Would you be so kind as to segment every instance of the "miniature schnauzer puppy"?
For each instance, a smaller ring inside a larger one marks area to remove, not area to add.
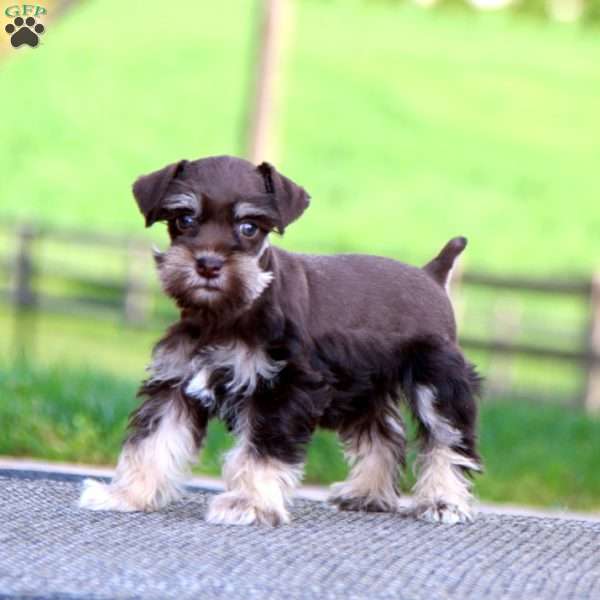
[[[292,491],[301,478],[307,445],[317,425],[337,432],[351,468],[347,480],[333,486],[330,501],[342,510],[399,511],[398,475],[405,456],[405,432],[398,405],[404,401],[418,422],[420,442],[412,515],[425,520],[446,523],[468,522],[473,516],[470,474],[480,469],[475,432],[479,378],[457,345],[455,320],[448,294],[449,273],[467,240],[455,237],[422,269],[385,258],[363,255],[320,256],[290,253],[269,245],[268,236],[273,231],[281,234],[309,205],[308,193],[266,162],[257,167],[236,157],[218,156],[189,162],[184,160],[139,178],[132,189],[147,226],[165,220],[172,241],[168,251],[154,253],[162,288],[180,307],[181,316],[154,348],[148,378],[138,391],[144,402],[131,416],[130,428],[111,484],[86,480],[79,505],[92,510],[155,511],[180,497],[189,468],[201,447],[209,418],[221,418],[238,439],[234,448],[227,454],[223,470],[226,491],[212,498],[206,515],[209,523],[278,525],[289,521],[287,506]]]

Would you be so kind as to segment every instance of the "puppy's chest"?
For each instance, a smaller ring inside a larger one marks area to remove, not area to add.
[[[283,363],[270,359],[261,347],[251,347],[242,342],[237,341],[228,344],[208,346],[198,349],[191,343],[183,341],[175,350],[157,352],[150,368],[152,380],[168,380],[177,385],[181,385],[185,394],[198,402],[211,412],[218,413],[223,412],[225,404],[231,401],[250,396],[262,380],[271,381],[283,367]]]

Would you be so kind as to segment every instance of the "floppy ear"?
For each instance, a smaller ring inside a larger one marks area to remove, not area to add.
[[[303,187],[296,184],[288,178],[279,173],[271,164],[264,162],[257,167],[264,179],[267,192],[273,194],[275,201],[275,205],[279,215],[279,221],[277,229],[282,235],[287,226],[300,217],[305,210],[309,206],[310,197]]]
[[[161,204],[169,185],[183,170],[188,161],[183,160],[169,165],[159,170],[138,178],[133,185],[133,193],[139,208],[145,219],[146,228],[150,226],[158,220],[161,208]]]

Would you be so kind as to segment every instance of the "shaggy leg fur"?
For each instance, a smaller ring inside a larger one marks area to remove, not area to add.
[[[235,525],[247,525],[255,523],[274,526],[289,522],[289,515],[286,507],[290,499],[290,495],[302,476],[302,465],[289,465],[275,458],[261,457],[245,436],[241,436],[236,446],[227,456],[223,471],[227,492],[215,496],[211,501],[206,518],[211,523]]]
[[[133,416],[131,423],[132,431],[122,450],[113,480],[108,484],[90,479],[86,480],[79,502],[80,507],[92,510],[137,511],[156,511],[181,496],[183,484],[188,474],[189,465],[194,461],[204,433],[205,419],[194,419],[195,415],[191,413],[178,395],[173,392],[169,396],[161,394],[148,399]]]
[[[320,394],[320,383],[304,365],[290,360],[277,376],[277,383],[265,382],[258,386],[252,398],[248,399],[244,410],[238,414],[235,425],[238,441],[237,445],[227,456],[223,471],[228,492],[215,497],[210,505],[206,520],[214,523],[278,525],[289,521],[289,516],[286,508],[293,490],[301,478],[306,446],[317,423],[317,409],[315,404]]]
[[[366,428],[349,428],[341,434],[345,449],[345,454],[351,467],[350,475],[346,481],[333,485],[329,501],[343,510],[359,510],[379,512],[390,512],[398,509],[398,470],[404,459],[405,436],[402,420],[395,406],[390,404],[384,414],[373,419]]]
[[[422,448],[417,460],[418,479],[414,487],[414,514],[421,519],[449,524],[470,521],[473,517],[470,472],[482,470],[475,446],[475,424],[477,409],[474,397],[478,384],[478,379],[472,369],[457,351],[437,350],[423,357],[420,367],[414,374],[417,382],[409,392],[410,405],[419,422],[422,441]],[[421,383],[428,375],[429,384]]]

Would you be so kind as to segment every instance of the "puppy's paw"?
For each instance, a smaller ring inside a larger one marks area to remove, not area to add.
[[[83,489],[78,504],[80,508],[99,511],[112,511],[131,512],[141,510],[128,500],[124,492],[113,485],[90,479],[86,479],[83,483]]]
[[[429,503],[417,504],[414,508],[410,509],[409,514],[421,520],[432,523],[451,524],[467,523],[473,521],[474,515],[472,508],[468,506],[461,506],[440,501]]]
[[[400,505],[400,499],[395,493],[379,494],[381,495],[372,494],[364,495],[358,494],[349,486],[345,482],[332,486],[331,494],[328,498],[328,502],[336,507],[340,510],[349,511],[382,512],[394,512],[398,510]]]
[[[206,517],[207,521],[214,524],[243,525],[260,524],[272,526],[276,526],[290,522],[289,515],[284,509],[279,509],[259,507],[253,499],[237,492],[226,492],[216,496],[211,500]]]

